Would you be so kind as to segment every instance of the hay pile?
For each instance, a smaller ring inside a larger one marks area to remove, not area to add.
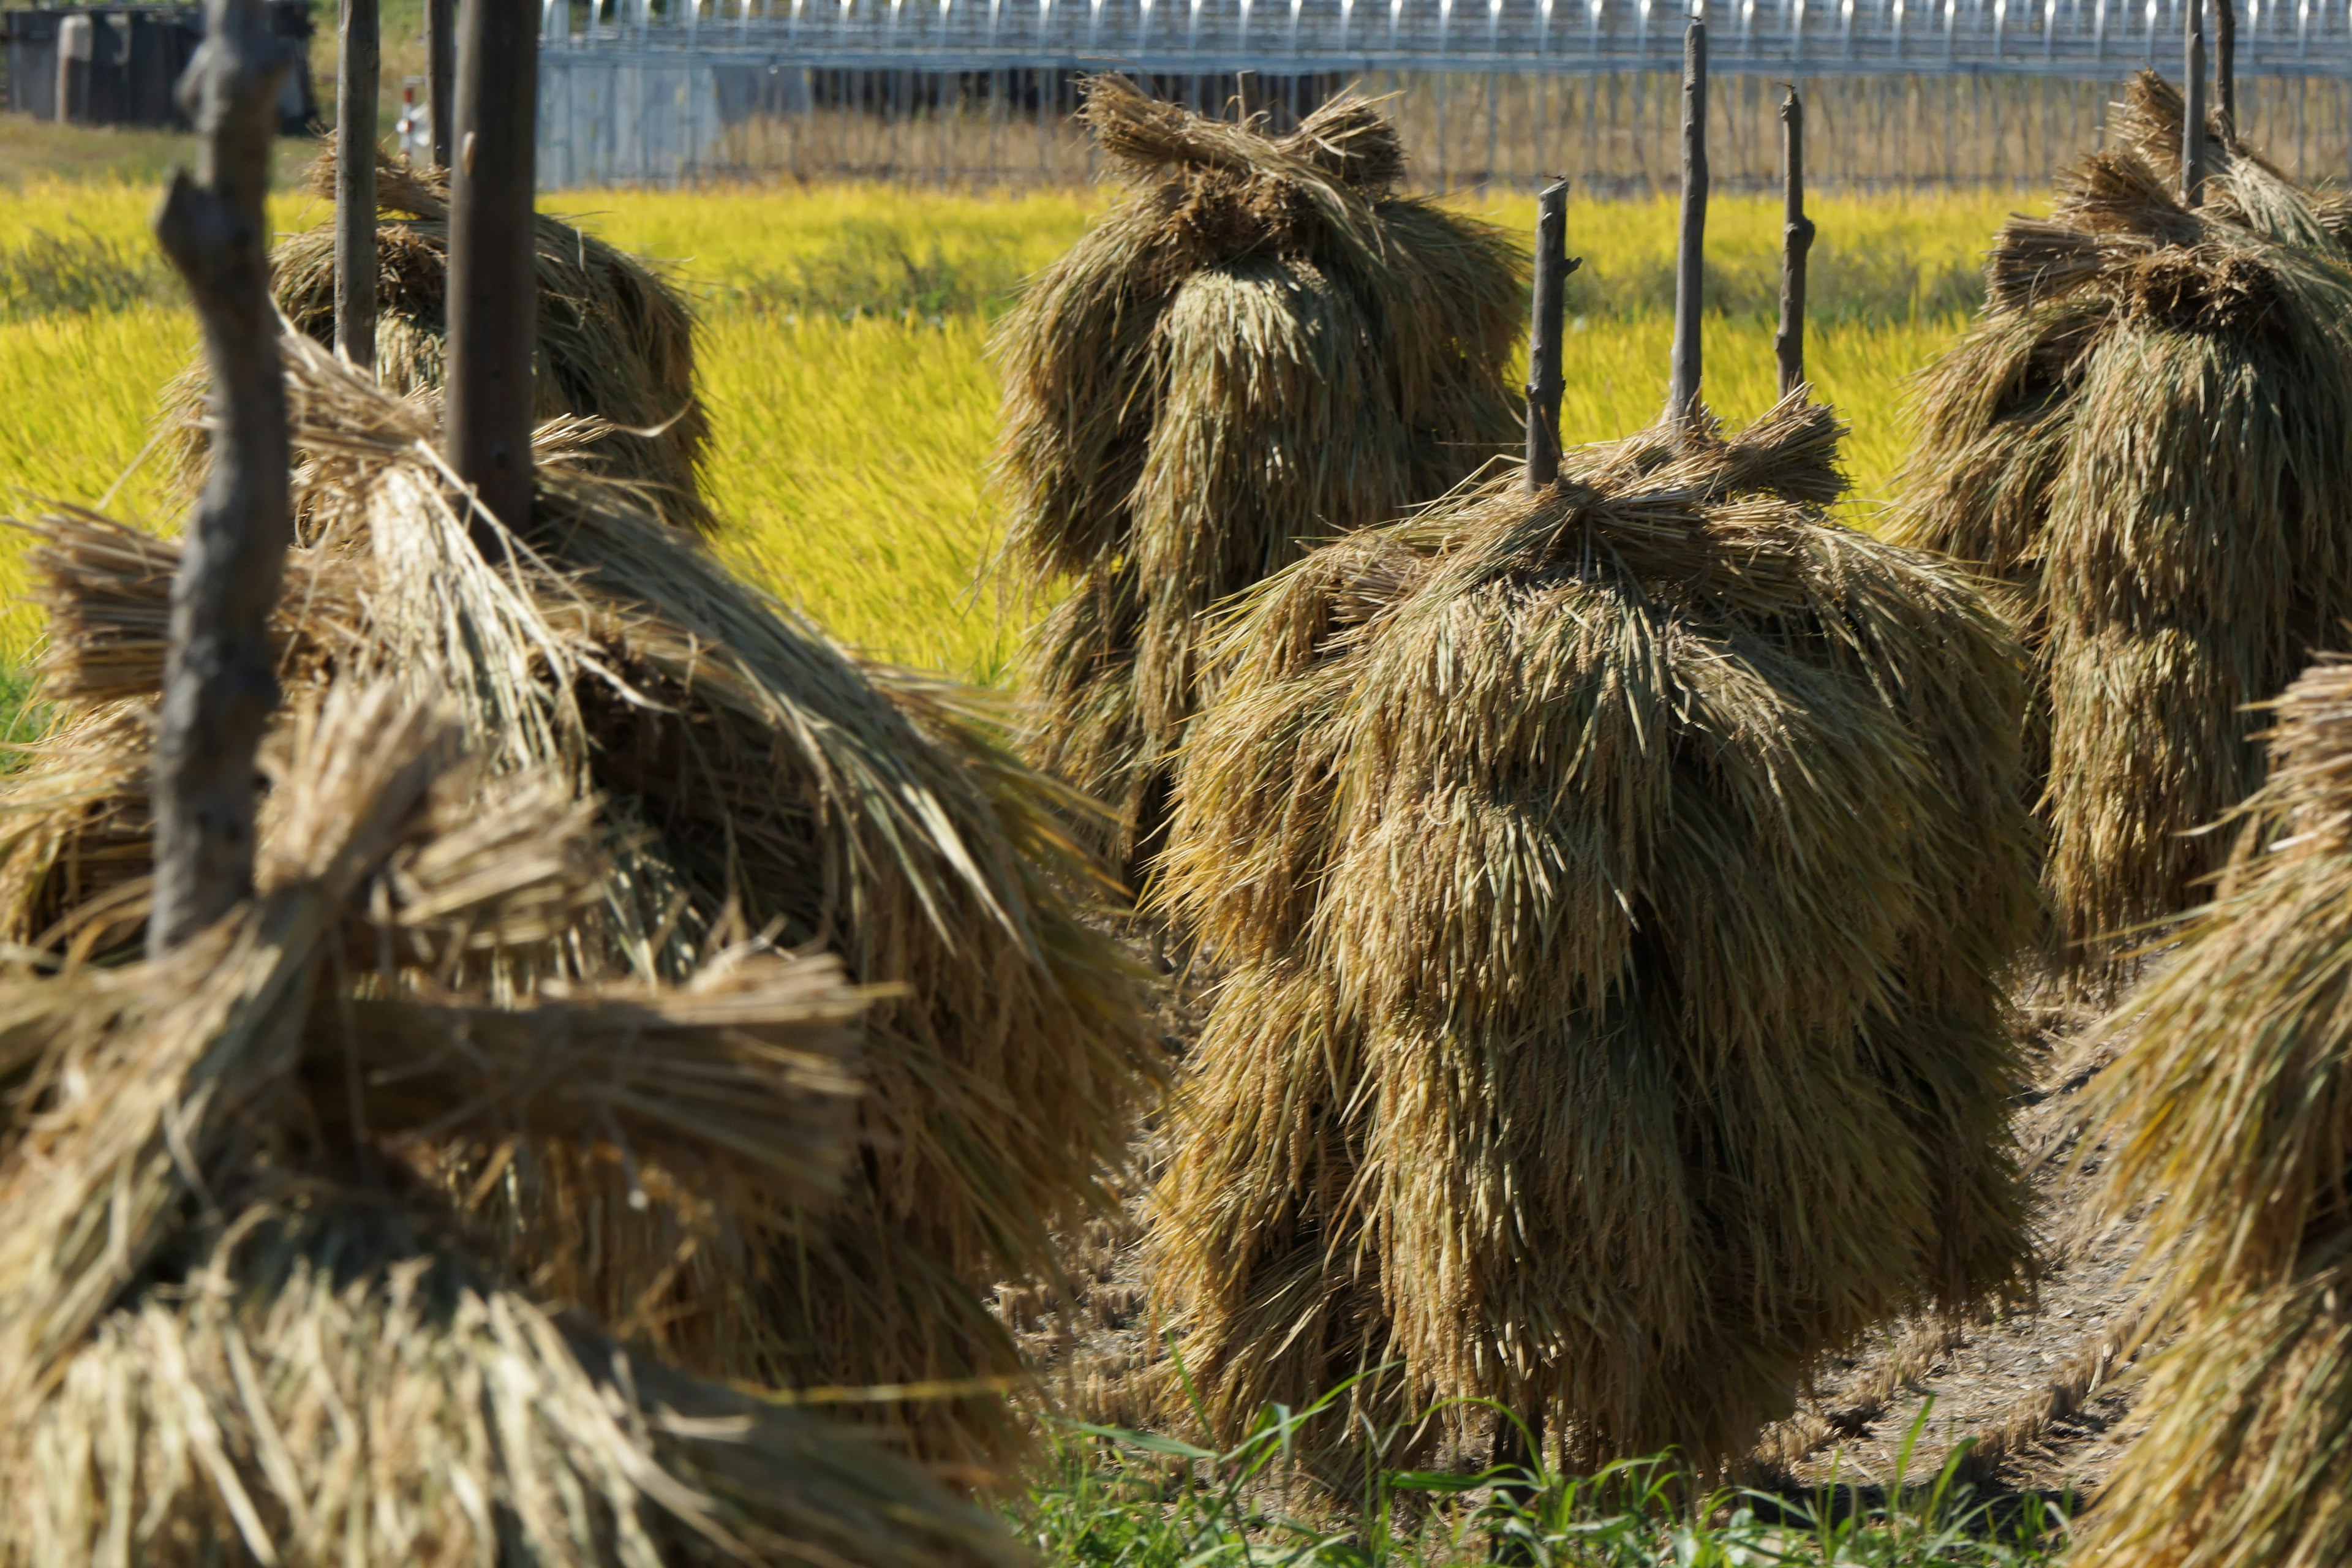
[[[1215,1427],[1232,1433],[1270,1399],[1299,1406],[1356,1373],[1400,1360],[1403,1375],[1349,1412],[1378,1428],[1426,1400],[1483,1395],[1539,1424],[1549,1453],[1577,1466],[1677,1445],[1701,1468],[1742,1452],[1763,1424],[1790,1412],[1807,1363],[1899,1310],[1977,1299],[2019,1280],[2029,1245],[2005,1108],[2018,1079],[2000,981],[2033,912],[2030,825],[2016,791],[2020,652],[1959,574],[1829,521],[1840,426],[1800,391],[1727,442],[1707,419],[1567,454],[1559,483],[1530,494],[1516,471],[1316,552],[1251,594],[1215,648],[1231,672],[1192,726],[1162,874],[1167,900],[1233,968],[1209,1019],[1159,1213],[1157,1278],[1184,1331],[1183,1361]]]
[[[2191,1563],[2222,1568],[2319,1568],[2352,1557],[2352,661],[2325,658],[2277,700],[2270,780],[2239,815],[2234,847],[2214,901],[2187,923],[2178,958],[2116,1017],[2124,1049],[2094,1087],[2101,1101],[2106,1206],[2117,1216],[2146,1210],[2152,1304],[2178,1337],[2155,1353],[2137,1405],[2150,1424],[2118,1459],[2084,1550],[2087,1560],[2158,1568]]]
[[[1392,192],[1404,169],[1396,132],[1370,102],[1343,95],[1278,139],[1146,99],[1122,77],[1095,78],[1082,113],[1130,195],[1034,284],[996,338],[1006,389],[998,460],[1013,510],[1007,552],[1013,572],[1038,598],[1069,590],[1037,630],[1030,654],[1030,758],[1114,808],[1110,849],[1134,869],[1163,830],[1172,752],[1200,697],[1203,614],[1323,541],[1440,495],[1518,437],[1520,413],[1505,379],[1523,306],[1523,266],[1498,231]]]
[[[607,474],[653,486],[656,501],[671,522],[707,533],[715,523],[700,497],[699,474],[710,426],[695,389],[691,311],[676,291],[648,265],[553,217],[541,215],[534,236],[539,299],[534,378],[536,417],[594,416],[607,423],[592,446]],[[376,374],[395,394],[440,385],[443,373],[448,223],[446,173],[383,160],[376,177],[379,209]],[[322,344],[333,343],[334,258],[331,225],[288,236],[273,250],[273,291],[289,322]],[[333,159],[328,154],[312,166],[312,187],[320,195],[332,195]],[[202,400],[193,392],[185,399],[193,410]]]
[[[602,427],[561,420],[541,427],[535,531],[494,565],[475,551],[432,446],[438,414],[425,395],[395,399],[291,333],[286,338],[299,529],[282,603],[282,677],[290,688],[365,678],[456,706],[470,745],[496,774],[544,771],[603,814],[608,863],[594,906],[568,914],[563,936],[502,984],[684,979],[703,952],[751,935],[838,953],[853,981],[896,988],[867,1015],[856,1177],[825,1224],[713,1236],[643,1207],[625,1169],[549,1158],[518,1171],[479,1141],[440,1145],[430,1162],[439,1184],[519,1250],[498,1259],[551,1297],[575,1301],[698,1372],[788,1386],[959,1384],[964,1397],[866,1406],[928,1458],[985,1467],[1018,1444],[1001,1391],[1024,1369],[982,1292],[1004,1277],[1054,1277],[1054,1228],[1099,1205],[1160,1059],[1142,1034],[1129,965],[1071,901],[1095,873],[1059,825],[1077,805],[999,748],[992,714],[935,679],[858,664],[661,521],[640,489],[581,468]],[[57,724],[0,792],[0,931],[39,949],[104,955],[138,940],[145,890],[147,722],[163,665],[160,630],[175,547],[82,516],[39,524],[53,630],[44,679]]]
[[[380,685],[308,694],[277,739],[255,899],[163,961],[0,982],[0,1563],[395,1564],[500,1561],[580,1564],[844,1563],[879,1568],[983,1568],[1014,1555],[985,1518],[855,1435],[652,1363],[479,1262],[467,1227],[415,1178],[407,1152],[464,1131],[513,1151],[562,1147],[627,1160],[688,1191],[761,1191],[782,1211],[812,1212],[830,1198],[849,1144],[858,995],[831,961],[748,952],[719,957],[682,987],[573,986],[505,1004],[445,984],[465,967],[530,971],[566,935],[565,911],[598,895],[589,816],[553,779],[517,775],[487,790],[467,773],[460,726]]]
[[[2204,205],[2186,210],[2178,199],[2181,105],[2170,88],[2145,74],[2135,83],[2113,147],[2086,157],[2061,184],[2050,219],[2012,218],[1990,256],[1985,314],[1924,382],[1919,437],[1888,537],[1974,564],[2004,584],[2004,607],[2033,653],[2029,766],[2046,779],[2047,888],[2068,963],[2100,969],[2147,937],[2103,938],[2184,911],[2225,850],[2221,838],[2194,836],[2259,785],[2263,763],[2245,706],[2276,695],[2352,608],[2352,274],[2346,270],[2346,211],[2308,195],[2214,130]]]

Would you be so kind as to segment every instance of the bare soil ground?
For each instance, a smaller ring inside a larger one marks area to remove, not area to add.
[[[1962,1477],[1983,1491],[2094,1500],[2116,1457],[2140,1427],[2132,1414],[2138,1277],[2135,1237],[2094,1230],[2084,1211],[2097,1172],[2096,1155],[2076,1158],[2080,1095],[2113,1053],[2086,1054],[2074,1040],[2084,1016],[2048,1007],[2032,1016],[2034,1083],[2020,1097],[2019,1135],[2034,1171],[2044,1269],[2032,1300],[1966,1319],[1926,1318],[1891,1322],[1867,1342],[1824,1363],[1795,1416],[1767,1433],[1746,1468],[1749,1482],[1794,1492],[1827,1486],[1870,1489],[1932,1480],[1963,1443]],[[997,1308],[1045,1369],[1048,1398],[1067,1416],[1118,1426],[1142,1425],[1145,1380],[1164,1373],[1161,1332],[1152,1315],[1143,1243],[1145,1194],[1166,1158],[1162,1132],[1155,1126],[1142,1139],[1123,1208],[1073,1233],[1065,1249],[1068,1292],[1033,1284],[1000,1288]],[[1202,973],[1173,973],[1158,990],[1158,1025],[1180,1061],[1197,1037],[1212,981]]]

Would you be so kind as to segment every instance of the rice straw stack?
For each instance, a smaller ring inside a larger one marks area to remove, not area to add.
[[[2302,191],[2214,126],[2203,205],[2186,208],[2179,196],[2182,106],[2171,88],[2144,72],[2107,148],[2085,156],[2062,182],[2049,219],[2011,218],[1990,252],[1986,310],[1922,384],[1919,437],[1889,538],[1938,551],[1988,574],[2032,655],[2028,746],[2048,841],[2044,879],[2063,962],[2095,977],[2113,972],[2161,923],[2197,903],[2227,844],[2201,829],[2253,793],[2264,769],[2248,706],[2275,696],[2352,610],[2352,284],[2343,206]]]
[[[1202,618],[1212,607],[1329,539],[1441,494],[1516,438],[1520,412],[1506,380],[1524,293],[1523,265],[1496,230],[1394,191],[1405,170],[1395,131],[1370,101],[1343,94],[1280,138],[1149,100],[1123,77],[1094,78],[1082,113],[1128,195],[1033,284],[995,340],[1006,386],[998,464],[1011,496],[1010,569],[1040,602],[1060,595],[1029,648],[1029,757],[1113,808],[1108,847],[1133,879],[1163,830],[1172,754],[1209,676]]]
[[[2005,1291],[2029,1272],[2025,1199],[2006,1124],[2017,1081],[2002,975],[2033,914],[2031,827],[2017,788],[2021,652],[1962,574],[1831,521],[1841,426],[1801,389],[1729,439],[1705,416],[1566,455],[1559,481],[1531,491],[1515,470],[1313,552],[1248,595],[1213,647],[1231,672],[1190,731],[1163,876],[1167,900],[1232,967],[1212,1009],[1158,1205],[1157,1276],[1192,1387],[1222,1434],[1360,1375],[1329,1461],[1343,1471],[1379,1433],[1444,1400],[1490,1399],[1532,1424],[1551,1458],[1581,1467],[1675,1446],[1705,1471],[1791,1409],[1806,1365],[1894,1313]],[[1482,1417],[1458,1406],[1389,1450],[1389,1463]]]

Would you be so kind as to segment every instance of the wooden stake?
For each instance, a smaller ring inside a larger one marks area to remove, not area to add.
[[[536,321],[534,208],[537,7],[534,0],[464,0],[460,8],[456,163],[453,170],[448,272],[447,377],[444,444],[453,468],[484,509],[511,533],[529,528],[532,493],[532,363]],[[477,510],[470,526],[487,555],[498,550],[497,535]]]
[[[2186,17],[2183,146],[2181,160],[2182,198],[2185,205],[2193,208],[2200,205],[2205,176],[2205,68],[2206,62],[2202,0],[2189,0],[2185,8]]]
[[[455,88],[456,35],[456,0],[425,0],[425,16],[429,124],[434,165],[445,170],[451,168],[457,110]]]
[[[1559,403],[1564,385],[1561,370],[1566,279],[1581,262],[1565,255],[1568,183],[1563,178],[1543,190],[1539,196],[1534,265],[1529,380],[1527,384],[1525,439],[1526,481],[1530,489],[1541,489],[1557,479],[1560,460]]]
[[[376,167],[381,66],[377,0],[342,0],[335,146],[336,175],[334,346],[362,372],[373,373],[377,285]]]
[[[156,721],[153,892],[147,942],[151,956],[169,952],[219,919],[252,892],[257,745],[278,697],[268,631],[291,535],[286,404],[268,265],[265,209],[279,81],[291,62],[285,44],[272,34],[265,0],[205,0],[205,34],[178,92],[198,136],[196,173],[177,172],[153,222],[161,246],[187,285],[202,327],[210,377],[211,459],[206,483],[186,529],[182,564],[172,586],[163,690]]]
[[[2224,137],[2235,138],[2237,99],[2234,68],[2235,39],[2235,19],[2233,0],[2213,0],[2215,10],[2215,76],[2218,101],[2218,116]]]
[[[1785,395],[1804,382],[1803,342],[1808,253],[1815,236],[1815,226],[1803,211],[1803,108],[1793,84],[1779,111],[1784,126],[1785,172],[1784,226],[1779,327],[1775,339],[1781,394]]]
[[[1671,423],[1690,420],[1698,413],[1702,371],[1701,324],[1704,236],[1708,189],[1706,142],[1707,90],[1705,23],[1694,18],[1686,26],[1683,92],[1682,176],[1681,214],[1670,390],[1665,416]]]

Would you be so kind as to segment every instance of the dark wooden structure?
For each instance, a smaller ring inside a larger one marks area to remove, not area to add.
[[[173,89],[205,36],[204,13],[194,5],[100,5],[0,11],[0,40],[5,41],[5,108],[40,119],[98,125],[118,124],[186,129],[191,122],[173,97]],[[275,116],[280,132],[298,134],[318,119],[318,105],[307,62],[307,45],[314,26],[306,0],[268,0],[267,14],[270,33],[294,45],[294,63],[278,88]]]

